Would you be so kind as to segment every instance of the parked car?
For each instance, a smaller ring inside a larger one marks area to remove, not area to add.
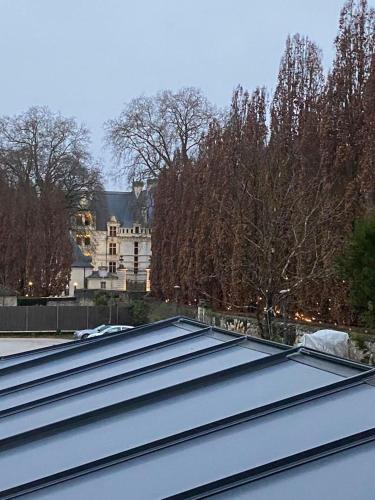
[[[88,337],[89,334],[96,333],[108,328],[108,327],[112,325],[105,324],[102,324],[97,327],[92,329],[88,329],[78,330],[74,332],[74,336],[77,340],[81,340]]]
[[[111,325],[106,328],[105,328],[95,332],[89,334],[85,337],[82,338],[84,339],[88,338],[89,339],[104,335],[108,335],[117,333],[122,332],[124,332],[133,328],[132,326],[124,325]]]

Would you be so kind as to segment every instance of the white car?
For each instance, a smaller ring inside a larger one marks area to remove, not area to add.
[[[110,325],[105,328],[100,330],[89,334],[87,336],[83,336],[82,339],[86,339],[87,338],[89,339],[104,335],[112,334],[122,332],[133,329],[134,327],[126,325]]]
[[[112,325],[104,324],[103,324],[93,329],[90,329],[78,330],[74,332],[74,336],[77,340],[81,340],[86,338],[91,334],[100,332]]]

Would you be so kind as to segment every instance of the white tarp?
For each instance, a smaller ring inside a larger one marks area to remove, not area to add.
[[[349,351],[349,335],[345,332],[326,329],[324,330],[320,330],[311,334],[304,334],[299,345],[327,353],[342,357],[348,357]]]

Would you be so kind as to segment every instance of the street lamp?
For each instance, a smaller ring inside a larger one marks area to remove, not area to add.
[[[28,282],[29,292],[30,296],[32,296],[32,292],[33,282],[31,281]]]

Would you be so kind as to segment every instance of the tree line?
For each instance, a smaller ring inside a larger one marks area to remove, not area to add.
[[[164,299],[176,300],[176,289],[184,302],[208,301],[214,308],[253,312],[270,323],[275,314],[287,314],[296,318],[325,322],[352,323],[358,319],[356,310],[349,303],[349,284],[337,270],[337,258],[343,252],[356,220],[371,212],[374,206],[375,180],[374,170],[375,154],[375,59],[374,55],[375,27],[374,11],[368,7],[366,0],[350,0],[345,3],[340,16],[338,35],[335,41],[336,53],[331,70],[325,75],[322,68],[322,54],[317,45],[306,37],[298,35],[288,37],[280,65],[275,93],[270,99],[264,87],[249,92],[240,87],[235,90],[229,111],[220,116],[213,114],[206,122],[207,131],[196,140],[194,154],[188,154],[178,143],[171,162],[163,162],[156,191],[153,234],[152,281],[154,295]]]

